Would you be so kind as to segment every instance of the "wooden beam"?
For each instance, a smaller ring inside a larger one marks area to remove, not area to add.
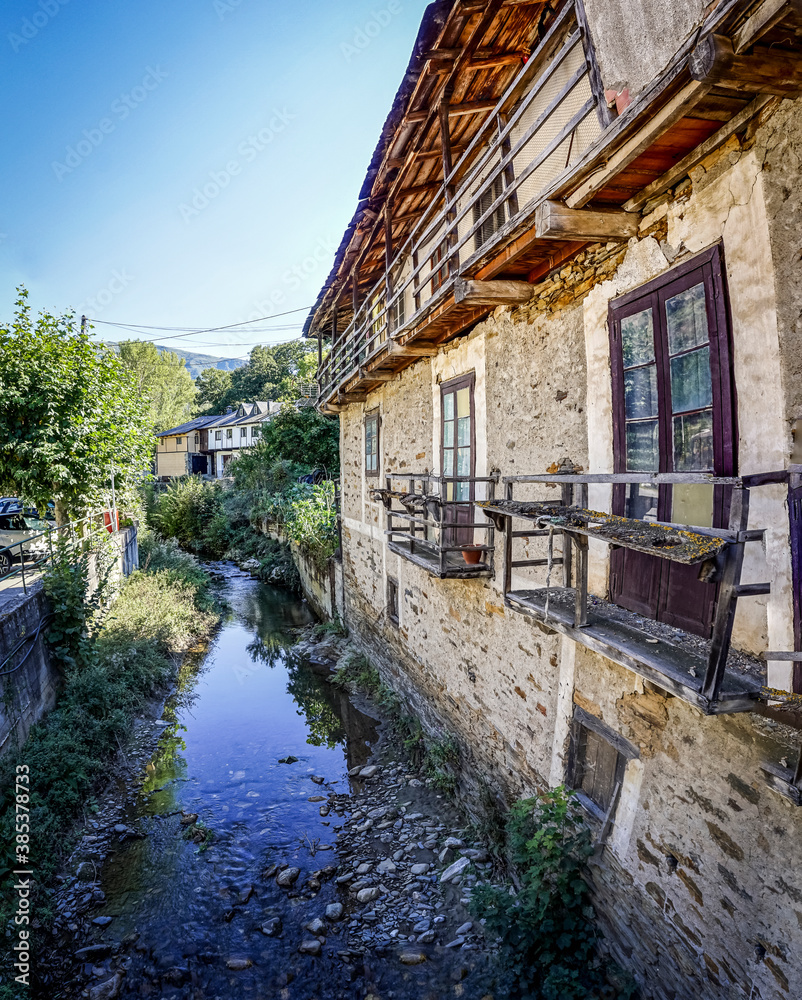
[[[468,63],[468,69],[475,70],[497,67],[507,65],[522,65],[526,57],[522,52],[511,52],[481,55],[477,51],[477,55]]]
[[[388,345],[387,357],[406,357],[410,358],[431,357],[436,356],[438,352],[438,348],[433,346],[429,347],[405,345],[401,345],[396,340],[391,340]]]
[[[395,197],[396,201],[400,203],[406,198],[429,193],[436,191],[442,191],[443,185],[441,181],[435,181],[418,185],[414,185],[408,188],[401,188],[396,192]]]
[[[535,214],[535,231],[538,238],[546,239],[594,241],[626,240],[638,234],[638,218],[624,211],[611,211],[607,212],[569,209],[559,201],[545,201],[537,207]]]
[[[589,202],[597,192],[602,189],[643,152],[651,146],[654,141],[688,113],[691,108],[703,98],[714,85],[694,80],[680,89],[663,107],[655,112],[634,135],[617,150],[586,180],[564,199],[569,208],[580,208]]]
[[[802,4],[797,0],[765,0],[747,19],[734,35],[733,46],[735,52],[739,53],[753,44],[787,15],[799,16],[802,11]]]
[[[487,111],[495,108],[497,101],[493,99],[464,102],[449,106],[449,117],[455,117]],[[429,116],[429,111],[422,110],[409,112],[404,118],[404,122],[410,124],[418,123],[426,121]]]
[[[666,172],[627,201],[622,207],[628,212],[637,212],[651,199],[663,193],[687,175],[690,170],[742,128],[768,104],[775,99],[769,95],[760,95],[751,102],[717,131]]]
[[[531,298],[534,290],[532,285],[525,281],[505,280],[483,281],[457,279],[454,288],[455,303],[471,306],[485,306],[518,305],[528,302]]]
[[[407,158],[411,163],[413,160],[420,161],[434,159],[441,159],[442,154],[440,148],[431,150],[411,152],[408,157],[387,158],[386,164],[390,168],[399,169],[407,163]],[[467,147],[466,145],[452,147],[452,154],[455,160],[459,158]]]
[[[696,46],[689,56],[689,71],[692,78],[700,82],[746,93],[761,93],[785,96],[797,96],[802,93],[802,55],[778,48],[757,47],[749,54],[738,54],[734,50],[732,41],[725,36],[711,33]]]

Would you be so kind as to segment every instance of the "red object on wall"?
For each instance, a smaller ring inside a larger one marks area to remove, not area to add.
[[[119,512],[104,511],[104,522],[106,529],[109,533],[119,530]]]

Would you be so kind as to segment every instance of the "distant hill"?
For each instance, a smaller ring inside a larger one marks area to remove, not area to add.
[[[204,354],[196,353],[176,348],[164,347],[156,344],[159,353],[169,352],[185,359],[187,367],[194,380],[200,372],[207,368],[213,367],[227,371],[233,370],[247,364],[246,360],[220,358]],[[119,345],[115,342],[105,341],[106,345],[116,350]]]

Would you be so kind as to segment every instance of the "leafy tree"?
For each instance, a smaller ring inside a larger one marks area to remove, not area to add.
[[[141,394],[149,403],[148,419],[156,433],[178,426],[191,418],[197,390],[184,359],[170,352],[161,352],[151,343],[140,341],[125,341],[119,344],[119,357],[124,366],[131,371]]]
[[[290,342],[269,347],[257,346],[252,349],[248,363],[230,372],[225,372],[213,369],[201,373],[196,380],[198,391],[198,402],[205,411],[222,413],[229,406],[235,406],[243,402],[272,401],[294,402],[298,396],[299,385],[314,382],[317,366],[317,348],[315,343],[301,338]]]
[[[250,452],[251,460],[261,464],[270,465],[278,459],[303,462],[311,467],[325,470],[330,477],[339,473],[339,422],[337,418],[325,417],[311,407],[298,410],[290,405],[285,405],[277,415],[263,424],[261,437],[257,444]]]
[[[43,311],[33,320],[26,290],[20,287],[14,321],[0,328],[0,491],[11,493],[41,510],[53,499],[59,524],[109,501],[112,473],[120,501],[132,500],[137,486],[149,467],[152,439],[145,404],[130,373],[112,351],[90,341],[88,334],[77,330],[73,313],[57,317]]]
[[[223,414],[231,387],[231,372],[215,368],[207,368],[199,373],[195,381],[197,391],[196,404],[197,409],[212,414]]]

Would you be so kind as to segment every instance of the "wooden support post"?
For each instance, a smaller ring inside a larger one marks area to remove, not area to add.
[[[574,535],[573,539],[576,549],[576,580],[574,625],[576,628],[587,626],[588,622],[588,539],[581,535]]]
[[[390,304],[393,294],[393,282],[391,266],[392,262],[392,199],[388,197],[384,209],[385,262],[385,328],[387,337],[391,336],[392,330]]]
[[[417,313],[421,307],[420,282],[416,277],[413,289],[414,312]],[[419,263],[417,245],[412,252],[412,259],[413,273],[417,273],[418,265]]]
[[[454,248],[457,238],[457,234],[454,230],[455,208],[451,208],[454,197],[454,189],[451,179],[453,168],[449,121],[449,105],[447,100],[442,100],[439,109],[439,119],[444,185],[444,194],[446,211],[445,215],[446,227],[447,261],[448,273],[450,277],[455,277],[459,270],[459,260]]]
[[[501,280],[485,281],[457,279],[454,288],[455,302],[471,306],[519,305],[529,301],[532,297],[535,287],[525,281],[513,280]]]
[[[503,597],[507,598],[511,590],[513,532],[512,525],[512,516],[506,516],[504,520],[505,525],[504,534],[504,552],[503,575]],[[510,482],[505,484],[505,499],[512,500],[514,484]]]
[[[508,210],[508,217],[512,218],[516,216],[519,210],[518,193],[516,188],[512,192],[507,200]],[[514,182],[515,178],[513,163],[510,161],[503,171],[503,177],[505,188],[509,189]],[[506,158],[511,151],[511,143],[509,134],[501,140],[500,145],[501,154],[502,158]],[[505,114],[500,114],[496,116],[499,133],[502,133],[508,122],[508,116]]]
[[[538,206],[535,213],[535,233],[538,238],[545,239],[588,241],[597,242],[615,240],[625,241],[637,235],[639,222],[637,217],[625,211],[595,211],[570,209],[560,202],[547,200]]]
[[[563,586],[567,588],[571,588],[572,578],[572,549],[571,538],[563,532],[562,539],[563,579]],[[564,506],[572,506],[573,502],[573,495],[574,487],[572,483],[564,483],[561,487],[561,501]],[[567,463],[561,466],[560,471],[573,473],[574,468],[573,463]]]
[[[730,645],[744,555],[745,542],[740,541],[730,545],[726,551],[726,560],[721,581],[713,626],[711,646],[707,669],[701,692],[701,698],[706,700],[711,707],[715,705],[723,681]],[[748,525],[749,501],[749,490],[742,487],[733,487],[730,508],[729,529],[736,532],[745,531]]]
[[[737,54],[730,39],[725,36],[711,33],[699,42],[689,57],[689,71],[692,79],[711,85],[747,93],[761,93],[785,96],[798,96],[802,91],[802,57],[799,53],[773,47],[755,47],[750,54]]]
[[[358,292],[358,274],[357,269],[355,266],[352,271],[352,299],[353,317],[355,322],[359,305]]]

